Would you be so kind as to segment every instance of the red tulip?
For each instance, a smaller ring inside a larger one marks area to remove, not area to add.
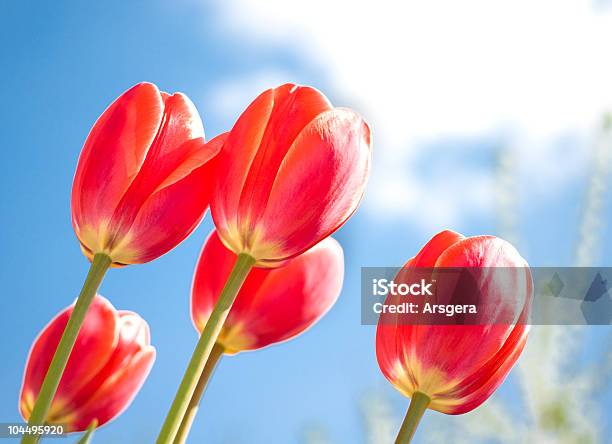
[[[418,391],[430,398],[429,408],[448,414],[461,414],[473,410],[485,401],[504,380],[519,356],[526,342],[529,328],[527,321],[533,292],[531,276],[528,265],[512,245],[494,236],[480,236],[468,238],[451,231],[443,231],[431,239],[413,259],[409,260],[396,279],[401,282],[401,275],[416,267],[438,268],[445,267],[505,267],[502,273],[475,273],[481,298],[478,308],[479,312],[486,313],[487,321],[468,325],[404,325],[400,322],[393,322],[392,315],[383,314],[378,322],[376,344],[378,364],[386,377],[403,395],[411,397]]]
[[[237,254],[246,253],[256,259],[259,265],[281,261],[296,256],[310,248],[340,227],[356,209],[363,194],[370,167],[371,140],[369,127],[361,117],[352,110],[333,107],[323,94],[313,88],[288,84],[265,91],[247,108],[227,135],[218,159],[219,170],[223,172],[211,201],[211,213],[220,237],[225,245]]]
[[[334,304],[341,290],[344,270],[342,248],[333,238],[327,238],[308,251],[289,261],[279,268],[256,268],[251,271],[240,291],[217,340],[227,354],[257,349],[295,337],[318,321]],[[191,303],[192,319],[198,331],[202,332],[236,259],[236,254],[224,247],[216,231],[208,237],[201,253],[195,272]]]
[[[155,359],[155,348],[150,345],[149,326],[138,314],[127,311],[117,311],[108,300],[100,296],[96,296],[89,309],[48,414],[46,424],[63,424],[69,432],[84,431],[95,418],[100,426],[113,419],[126,409],[146,379]],[[74,306],[70,306],[62,311],[46,326],[35,340],[28,357],[20,398],[20,410],[24,419],[28,419],[55,350]]]
[[[72,222],[83,251],[90,260],[97,253],[104,253],[110,256],[115,266],[148,262],[171,250],[191,233],[201,220],[209,204],[211,189],[210,159],[215,156],[218,144],[204,144],[204,132],[199,115],[191,101],[181,93],[171,95],[159,91],[154,84],[141,83],[128,90],[107,108],[94,125],[86,141],[79,159],[72,191]]]

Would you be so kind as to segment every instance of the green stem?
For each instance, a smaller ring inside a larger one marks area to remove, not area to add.
[[[431,399],[426,394],[417,391],[413,395],[407,412],[399,432],[396,439],[395,444],[409,444],[411,441],[416,431],[417,427],[427,408],[431,401]]]
[[[94,431],[95,431],[98,425],[98,423],[97,419],[94,419],[89,425],[85,432],[78,441],[77,444],[90,444],[93,438]]]
[[[242,252],[238,257],[215,306],[200,337],[184,375],[174,400],[167,415],[156,442],[160,444],[169,444],[173,442],[189,403],[196,387],[198,379],[202,372],[216,342],[223,325],[242,285],[256,261],[253,257]]]
[[[95,254],[89,272],[77,300],[48,369],[33,409],[28,421],[28,426],[44,424],[46,418],[71,352],[88,309],[105,274],[111,264],[111,258],[104,254]],[[33,444],[37,442],[36,435],[25,435],[21,442],[23,444]]]
[[[197,413],[202,396],[213,373],[224,352],[224,347],[218,343],[216,343],[213,348],[199,379],[186,411],[174,440],[174,444],[184,444],[186,441],[191,429],[191,427]]]

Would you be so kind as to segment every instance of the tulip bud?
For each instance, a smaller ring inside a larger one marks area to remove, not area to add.
[[[468,238],[451,231],[443,231],[431,239],[415,257],[408,261],[395,280],[400,281],[412,268],[423,267],[435,269],[464,267],[473,269],[495,267],[505,267],[498,275],[484,272],[474,274],[480,298],[478,309],[489,316],[488,321],[467,325],[406,325],[401,322],[393,322],[393,315],[382,314],[377,327],[376,348],[378,363],[385,377],[405,396],[412,397],[418,392],[429,397],[429,408],[448,414],[461,414],[473,410],[485,401],[504,380],[519,356],[526,342],[529,328],[527,324],[533,292],[531,274],[527,263],[510,243],[492,236],[480,236]]]
[[[196,108],[186,96],[180,93],[171,95],[159,91],[155,85],[141,82],[124,93],[104,111],[93,127],[85,143],[79,159],[72,189],[72,223],[84,253],[90,260],[97,253],[103,253],[111,257],[114,266],[148,262],[169,251],[188,236],[200,222],[209,204],[212,183],[210,162],[220,147],[215,144],[205,144],[203,127]]]
[[[342,286],[344,270],[342,248],[333,238],[327,238],[305,253],[286,262],[282,267],[270,269],[256,268],[251,271],[240,291],[217,340],[228,355],[242,351],[259,349],[295,337],[314,324],[328,311],[338,298]],[[236,259],[236,255],[222,244],[216,231],[213,231],[205,243],[196,268],[192,292],[191,307],[192,318],[197,330],[202,331]]]
[[[275,263],[295,256],[307,250],[339,228],[355,211],[363,194],[370,168],[371,148],[370,129],[363,119],[352,110],[333,107],[324,95],[313,88],[286,84],[276,88],[265,91],[247,108],[227,135],[218,158],[218,169],[224,173],[219,178],[211,203],[211,213],[220,237],[224,244],[237,254],[246,253],[256,259],[259,265]]]
[[[138,314],[127,311],[117,311],[108,300],[100,296],[96,296],[85,318],[46,419],[47,424],[62,424],[67,432],[84,431],[94,419],[101,426],[116,417],[127,408],[147,377],[155,358],[155,348],[150,345],[150,336],[148,324]],[[20,397],[20,412],[24,419],[28,420],[47,370],[74,306],[70,306],[62,311],[46,326],[35,340],[28,357]]]

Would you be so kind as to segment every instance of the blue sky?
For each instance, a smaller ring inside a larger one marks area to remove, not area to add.
[[[360,110],[372,122],[375,144],[374,168],[371,185],[360,211],[335,236],[344,247],[347,271],[344,290],[335,308],[314,328],[291,343],[223,359],[210,386],[192,432],[192,442],[229,443],[296,443],[311,427],[324,429],[334,443],[363,442],[364,424],[359,403],[372,392],[388,399],[397,422],[408,404],[382,377],[374,356],[374,327],[360,325],[359,270],[362,266],[396,266],[406,261],[437,231],[449,227],[468,234],[500,234],[498,204],[509,194],[517,199],[511,210],[521,251],[532,265],[572,265],[591,164],[593,137],[598,121],[572,121],[570,112],[557,114],[559,124],[528,125],[538,119],[482,118],[493,104],[476,98],[486,96],[470,83],[478,108],[462,124],[470,131],[460,131],[442,111],[438,127],[407,106],[380,99],[393,96],[378,85],[395,65],[368,67],[369,52],[358,62],[346,23],[360,18],[338,14],[338,42],[320,46],[336,28],[311,25],[312,11],[304,11],[304,23],[288,31],[278,24],[282,18],[263,8],[245,26],[254,5],[247,0],[215,4],[193,1],[165,2],[108,2],[85,5],[81,2],[4,2],[0,5],[1,79],[5,101],[0,111],[3,133],[0,238],[4,253],[0,263],[0,332],[5,339],[0,342],[0,421],[18,421],[17,403],[22,372],[30,343],[43,325],[77,295],[88,268],[70,224],[70,190],[78,155],[93,121],[115,97],[135,83],[148,80],[167,91],[181,90],[190,96],[200,111],[208,138],[228,129],[241,109],[262,89],[287,80],[317,86],[336,103]],[[149,264],[110,271],[100,290],[117,308],[135,310],[149,322],[158,355],[153,371],[134,403],[120,418],[97,432],[95,443],[153,442],[170,404],[197,338],[189,317],[188,300],[192,273],[200,246],[212,227],[209,215],[197,231],[174,251]],[[516,162],[510,170],[515,186],[501,196],[493,192],[499,149],[515,148]],[[581,349],[585,361],[595,362],[604,350],[609,329],[590,330]],[[593,252],[595,265],[610,265],[610,229],[604,223]],[[496,397],[509,403],[521,421],[521,403],[513,376]],[[609,431],[610,388],[595,400]],[[530,102],[505,102],[509,115],[530,114]],[[612,214],[610,197],[602,202],[601,218],[608,221]],[[589,101],[575,105],[599,113],[602,103]],[[430,413],[422,427],[446,418]],[[347,59],[333,57],[338,46],[346,49]],[[456,109],[460,96],[447,98],[449,109]],[[471,57],[466,53],[464,75],[469,78]],[[571,90],[566,100],[579,101]],[[436,98],[436,105],[444,106],[444,98]],[[493,116],[506,114],[490,109]]]

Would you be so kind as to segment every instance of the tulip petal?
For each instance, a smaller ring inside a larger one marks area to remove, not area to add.
[[[203,165],[191,171],[188,175],[177,182],[159,190],[149,197],[140,210],[128,233],[118,248],[114,258],[116,263],[122,264],[135,263],[145,263],[162,255],[180,243],[198,226],[204,215],[203,209],[209,205],[214,185],[213,177],[216,171],[217,160],[212,158],[220,151],[227,136],[226,132],[209,141],[200,151],[207,154],[207,159]]]
[[[156,185],[155,191],[168,186],[186,177],[192,171],[202,165],[215,155],[219,151],[210,148],[204,149],[204,129],[198,112],[194,105],[188,97],[181,93],[176,93],[167,97],[164,108],[164,116],[162,120],[162,126],[148,153],[147,158],[139,174],[145,177],[143,181]]]
[[[178,93],[171,95],[159,92],[153,84],[140,84],[123,94],[99,119],[83,150],[73,188],[73,214],[74,226],[85,253],[90,259],[95,253],[104,253],[112,257],[114,266],[151,260],[166,252],[190,234],[200,221],[209,203],[210,176],[202,171],[196,172],[217,154],[220,147],[214,144],[205,144],[203,127],[195,106],[185,95]],[[148,223],[159,223],[164,214],[151,214],[156,211],[169,211],[175,216],[170,222],[179,222],[173,227],[154,227],[155,235],[148,239],[143,235]],[[203,182],[205,190],[183,209],[173,207],[174,193],[198,194],[198,189],[189,190],[188,186],[200,187]],[[87,218],[82,217],[81,213],[87,213]]]
[[[235,251],[247,251],[251,243],[250,237],[244,235],[251,232],[263,214],[278,170],[296,137],[318,115],[331,109],[331,105],[324,95],[313,88],[286,84],[277,88],[265,91],[254,101],[240,117],[229,135],[225,149],[220,158],[221,170],[227,172],[220,184],[219,195],[211,205],[213,218],[225,242],[232,244]]]
[[[121,414],[130,404],[149,374],[155,359],[156,352],[154,348],[149,346],[132,357],[132,359],[104,382],[87,402],[79,408],[78,413],[68,425],[71,430],[84,430],[93,419],[97,419],[100,426],[104,424]]]
[[[504,381],[506,377],[520,356],[527,340],[529,327],[523,323],[516,325],[501,349],[473,374],[468,377],[459,385],[443,397],[454,399],[452,402],[437,402],[431,407],[446,414],[463,414],[476,408],[489,398],[492,394]]]
[[[309,251],[289,261],[282,267],[271,269],[254,268],[247,278],[236,299],[218,340],[224,347],[226,353],[236,353],[241,351],[258,349],[293,338],[311,326],[329,310],[336,300],[341,290],[343,277],[343,256],[341,247],[334,239],[327,238]],[[192,317],[198,331],[203,329],[235,260],[236,255],[222,245],[217,233],[213,232],[205,244],[196,269],[192,293]]]
[[[122,242],[117,245],[113,258],[115,263],[122,264],[144,263],[154,259],[169,251],[189,236],[202,220],[211,197],[212,188],[213,164],[208,163],[193,171],[190,175],[171,185],[158,191],[150,197],[143,205]]]
[[[451,230],[444,230],[433,237],[421,250],[413,260],[413,266],[424,267],[435,267],[438,259],[442,253],[453,245],[466,238],[464,236]],[[404,269],[408,268],[408,265],[404,265]]]
[[[232,130],[228,134],[224,145],[217,158],[219,170],[224,172],[223,176],[219,176],[216,190],[213,194],[211,205],[211,215],[217,228],[226,242],[231,244],[234,251],[242,251],[241,238],[237,232],[238,228],[237,211],[241,192],[251,164],[256,154],[274,105],[274,90],[266,90],[252,102],[239,118]]]
[[[107,108],[94,125],[87,139],[80,156],[72,190],[72,208],[73,222],[76,232],[90,233],[89,238],[80,240],[89,248],[101,248],[96,244],[98,235],[97,230],[101,221],[108,221],[117,205],[141,167],[147,152],[157,133],[163,114],[163,103],[156,85],[148,83],[141,83],[128,90]]]
[[[527,338],[527,323],[533,290],[531,276],[527,263],[510,244],[492,236],[465,238],[457,233],[446,231],[436,236],[405,266],[396,279],[401,280],[402,276],[409,277],[411,267],[461,268],[473,274],[477,294],[486,298],[479,301],[479,317],[475,325],[433,325],[429,324],[405,325],[396,317],[381,316],[377,329],[377,358],[384,375],[405,395],[410,396],[416,391],[426,393],[431,399],[430,408],[444,413],[457,414],[468,412],[484,402],[503,381],[518,358]]]
[[[148,324],[139,316],[133,312],[125,311],[118,311],[118,339],[112,354],[104,365],[88,383],[82,386],[76,393],[71,396],[69,410],[77,411],[85,403],[90,399],[95,396],[100,387],[108,380],[113,378],[122,368],[130,364],[135,355],[149,348],[150,346],[150,334]]]
[[[172,185],[185,178],[217,154],[213,145],[206,145],[204,141],[204,132],[196,109],[186,96],[178,93],[168,97],[165,101],[164,113],[161,126],[148,152],[145,160],[140,170],[114,211],[109,226],[109,237],[107,245],[115,262],[116,249],[121,243],[125,244],[125,237],[131,228],[133,223],[147,201],[158,192],[169,189]],[[202,215],[208,203],[208,198],[200,211]]]
[[[118,340],[117,317],[115,310],[108,300],[100,296],[96,296],[88,311],[67,364],[54,399],[50,416],[60,415],[74,393],[89,382],[104,366],[109,359]],[[34,343],[28,358],[21,395],[22,403],[22,413],[24,417],[28,417],[50,363],[74,306],[70,306],[57,315],[43,330]]]
[[[223,243],[236,253],[245,253],[255,258],[257,266],[274,266],[307,250],[341,226],[355,210],[362,196],[369,171],[371,138],[369,127],[357,114],[347,109],[333,108],[325,96],[314,88],[286,84],[261,94],[240,117],[230,132],[218,160],[219,168],[224,174],[218,182],[211,206],[212,217]]]
[[[364,191],[368,175],[371,155],[370,146],[370,132],[368,126],[358,114],[348,109],[337,108],[321,114],[307,125],[296,139],[284,159],[277,174],[264,214],[255,233],[259,238],[252,243],[258,246],[252,253],[255,258],[265,258],[261,262],[285,259],[298,255],[331,234],[349,218],[356,209]]]
[[[241,325],[245,334],[253,339],[252,343],[245,347],[239,348],[225,343],[227,349],[248,350],[259,349],[274,343],[278,343],[294,337],[310,327],[328,311],[338,298],[342,285],[344,271],[342,250],[339,244],[331,238],[327,238],[310,250],[290,261],[283,267],[268,270],[256,293],[243,293],[238,301],[238,311],[230,314],[232,323]]]
[[[320,114],[331,109],[331,105],[324,95],[313,88],[286,84],[274,90],[274,106],[256,153],[250,165],[249,171],[241,192],[238,211],[239,217],[239,225],[251,229],[255,226],[263,213],[278,171],[293,142],[307,125]]]

